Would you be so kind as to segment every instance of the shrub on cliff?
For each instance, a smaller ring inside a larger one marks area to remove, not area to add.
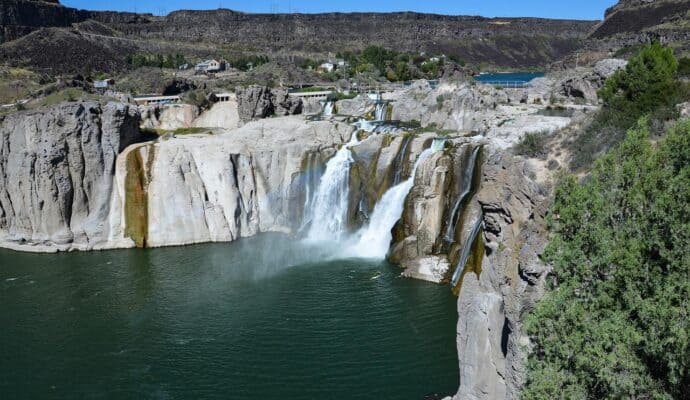
[[[590,165],[596,157],[619,144],[625,137],[625,132],[634,125],[640,117],[647,116],[656,135],[661,135],[666,122],[677,117],[676,104],[686,100],[690,95],[686,85],[678,79],[678,63],[671,50],[656,43],[642,48],[638,54],[630,60],[625,69],[617,72],[606,80],[604,87],[599,91],[599,97],[603,100],[604,104],[591,123],[572,145],[573,159],[570,167],[576,170]]]
[[[615,117],[614,122],[627,129],[641,116],[650,113],[665,113],[675,105],[680,99],[680,86],[677,79],[678,63],[671,49],[656,43],[643,48],[638,55],[631,59],[625,69],[617,72],[606,81],[599,94],[609,112]]]
[[[597,161],[591,176],[581,183],[574,177],[567,178],[557,189],[549,220],[553,237],[544,254],[545,260],[553,266],[553,281],[544,299],[526,319],[526,328],[535,346],[528,362],[527,384],[522,397],[526,399],[652,398],[657,399],[685,398],[690,387],[690,121],[679,122],[655,148],[650,142],[646,120],[641,120],[617,149]]]

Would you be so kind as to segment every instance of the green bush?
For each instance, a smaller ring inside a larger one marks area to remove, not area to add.
[[[600,98],[604,101],[604,105],[597,113],[592,122],[574,142],[571,147],[573,158],[570,167],[575,170],[589,166],[598,156],[619,144],[625,137],[626,131],[633,126],[640,117],[648,116],[652,127],[663,127],[666,122],[677,117],[676,105],[688,97],[687,86],[681,83],[677,77],[678,63],[670,49],[656,43],[642,48],[638,54],[630,60],[625,69],[617,72],[606,81],[604,86],[599,92]],[[662,129],[655,128],[653,134],[658,135],[664,133]]]
[[[678,62],[675,58],[671,49],[655,43],[643,48],[640,53],[631,59],[625,69],[617,72],[606,81],[604,86],[599,92],[599,96],[615,118],[612,122],[625,129],[631,127],[640,116],[673,108],[680,99],[680,86],[677,79]]]
[[[269,61],[268,57],[264,55],[250,55],[248,56],[241,56],[228,62],[233,67],[242,71],[248,71],[261,65],[268,63]]]
[[[516,154],[534,158],[539,157],[544,157],[546,153],[545,143],[548,136],[548,131],[542,132],[534,132],[526,133],[513,148],[513,152]]]
[[[169,54],[165,55],[161,54],[143,54],[139,53],[128,57],[128,61],[134,68],[147,67],[163,68],[176,69],[188,63],[184,56],[180,54]]]
[[[527,383],[521,397],[527,399],[686,399],[690,380],[690,121],[679,122],[655,147],[650,144],[647,123],[643,118],[618,148],[597,161],[591,176],[581,182],[571,175],[558,186],[548,221],[553,236],[544,253],[544,260],[553,266],[553,275],[546,296],[526,319],[525,326],[534,346],[528,362]]]
[[[678,60],[678,75],[681,77],[686,77],[686,78],[690,77],[690,57],[683,57]]]

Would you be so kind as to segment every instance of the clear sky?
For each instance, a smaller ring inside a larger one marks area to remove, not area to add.
[[[457,15],[480,15],[490,17],[508,17],[523,16],[553,18],[598,20],[603,18],[605,9],[616,3],[616,0],[61,0],[62,4],[71,7],[94,10],[110,10],[143,12],[161,15],[180,9],[216,9],[220,7],[249,12],[271,13],[304,12],[304,13],[366,11],[376,12],[399,11],[413,11]]]

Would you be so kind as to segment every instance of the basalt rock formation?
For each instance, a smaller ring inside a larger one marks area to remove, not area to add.
[[[11,243],[51,244],[82,248],[91,248],[107,240],[109,231],[108,223],[116,158],[124,148],[140,139],[138,111],[128,105],[113,103],[105,105],[87,102],[62,104],[41,111],[16,113],[7,117],[0,125],[0,236]]]
[[[681,50],[687,51],[690,47],[690,27],[688,11],[690,7],[690,0],[622,0],[606,11],[604,21],[597,25],[591,34],[589,38],[600,40],[614,48],[658,41],[665,44],[673,44]]]
[[[258,86],[252,86],[245,88],[237,88],[236,93],[240,120],[246,123],[251,120],[265,118],[271,116],[283,116],[299,114],[302,112],[302,100],[298,98],[290,97],[286,90],[277,90],[266,87]]]
[[[581,43],[596,22],[526,18],[491,18],[407,13],[250,14],[228,10],[190,11],[176,11],[164,17],[141,14],[77,10],[56,4],[33,0],[5,0],[0,5],[0,43],[11,41],[42,28],[68,29],[89,20],[96,21],[107,28],[94,31],[91,25],[78,28],[76,33],[103,41],[111,47],[120,47],[123,51],[117,60],[124,61],[127,55],[139,51],[161,51],[161,42],[194,43],[198,49],[180,46],[186,52],[197,54],[199,49],[213,52],[214,46],[223,45],[251,46],[267,54],[275,51],[307,53],[319,53],[361,49],[373,43],[400,51],[422,51],[437,53],[453,54],[469,62],[488,62],[498,65],[517,67],[538,66],[548,64],[579,48]]]

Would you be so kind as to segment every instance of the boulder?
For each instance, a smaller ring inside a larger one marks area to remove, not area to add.
[[[244,88],[237,88],[236,93],[237,97],[239,118],[244,123],[248,122],[252,120],[265,118],[276,115],[281,116],[294,115],[302,113],[302,100],[289,96],[287,91],[283,90],[273,90],[267,87],[259,86],[254,85]]]

